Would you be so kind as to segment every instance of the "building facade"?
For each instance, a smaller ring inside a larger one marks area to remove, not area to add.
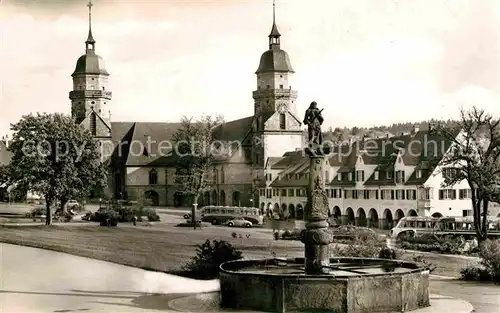
[[[415,129],[412,133],[391,137],[364,140],[335,147],[334,153],[326,159],[324,178],[327,183],[326,187],[329,200],[329,214],[340,223],[381,228],[391,228],[401,218],[407,216],[471,216],[471,190],[465,181],[450,187],[443,188],[444,176],[449,175],[452,169],[441,166],[441,161],[450,148],[452,143],[437,135],[432,134],[429,130],[422,131]],[[309,158],[301,152],[290,152],[279,158],[275,158],[268,161],[265,168],[266,174],[266,183],[262,185],[259,194],[260,207],[267,212],[273,211],[283,216],[302,220],[306,203],[306,190],[309,180]],[[491,203],[489,213],[493,216],[500,216],[500,204]]]

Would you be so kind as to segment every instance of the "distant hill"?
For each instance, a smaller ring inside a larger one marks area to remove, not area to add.
[[[335,128],[330,128],[324,132],[324,136],[325,140],[340,141],[346,141],[350,139],[355,140],[360,139],[363,137],[376,138],[399,135],[403,133],[409,133],[413,131],[415,127],[421,130],[428,130],[430,124],[439,124],[449,126],[453,126],[457,125],[458,121],[450,120],[442,120],[432,119],[427,121],[413,122],[395,123],[388,126],[387,125],[383,125],[371,127],[359,127],[355,126],[351,128],[346,127],[342,128],[337,127]]]

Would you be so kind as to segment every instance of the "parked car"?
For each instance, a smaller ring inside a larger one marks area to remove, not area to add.
[[[81,205],[77,202],[79,201],[74,200],[70,200],[66,203],[65,207],[66,205],[66,208],[70,208]]]
[[[185,214],[184,214],[183,218],[184,216],[184,219],[189,220],[191,219],[191,214],[189,213]]]
[[[244,218],[240,217],[236,218],[229,219],[226,223],[226,225],[230,227],[243,227],[250,228],[253,226],[252,222],[249,221]]]

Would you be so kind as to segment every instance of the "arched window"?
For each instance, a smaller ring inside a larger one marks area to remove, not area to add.
[[[225,177],[224,168],[221,168],[221,172],[220,183],[223,184],[225,183]]]
[[[279,119],[280,129],[282,130],[286,129],[286,117],[284,113],[282,113],[279,115]]]
[[[97,131],[96,126],[96,114],[94,113],[92,113],[90,117],[90,130],[92,135],[95,136]]]
[[[151,169],[149,173],[149,184],[152,185],[156,185],[158,183],[158,179],[157,172],[155,169]]]

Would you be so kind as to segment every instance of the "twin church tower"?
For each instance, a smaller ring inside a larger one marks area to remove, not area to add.
[[[280,39],[281,35],[276,24],[275,5],[273,1],[273,21],[271,31],[269,35],[269,49],[262,54],[257,72],[257,89],[253,91],[254,109],[252,132],[260,137],[262,142],[260,151],[254,151],[263,164],[268,157],[277,157],[282,156],[284,152],[300,147],[303,139],[303,134],[297,110],[297,92],[292,89],[292,79],[294,72],[288,54],[281,48]],[[102,139],[111,138],[113,131],[111,121],[110,103],[112,96],[112,92],[108,90],[108,82],[109,74],[106,69],[102,58],[96,54],[96,43],[92,31],[92,3],[88,2],[89,22],[88,38],[85,42],[85,54],[79,58],[72,76],[73,80],[73,90],[68,94],[71,101],[71,114],[76,123],[80,124],[91,132],[96,139]]]

